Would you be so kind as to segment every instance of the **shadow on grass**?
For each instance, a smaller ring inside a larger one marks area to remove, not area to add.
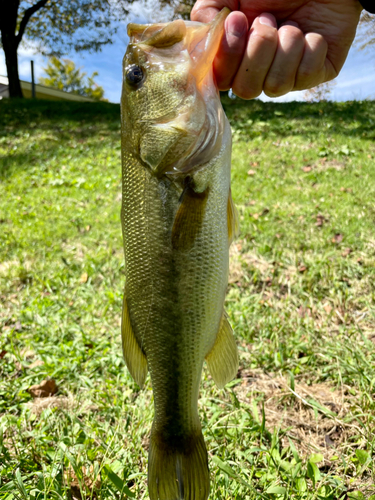
[[[284,103],[264,102],[258,100],[244,101],[238,98],[231,99],[226,95],[222,95],[222,104],[229,119],[233,130],[246,135],[249,139],[260,136],[266,139],[270,136],[295,136],[308,134],[312,138],[327,130],[351,137],[356,136],[371,140],[375,139],[375,101],[329,102],[310,103],[297,101]]]
[[[266,138],[270,136],[301,135],[307,134],[311,137],[317,136],[322,132],[322,128],[331,130],[344,135],[375,139],[375,101],[356,101],[340,103],[334,102],[307,103],[301,102],[275,103],[271,102],[265,103],[258,100],[246,101],[237,98],[232,100],[223,92],[222,102],[231,124],[233,130],[244,134],[250,139],[257,136]],[[73,127],[72,133],[76,134],[80,133],[79,125],[106,126],[111,130],[118,128],[120,123],[120,105],[101,102],[93,103],[22,100],[9,100],[5,99],[0,102],[0,136],[19,131],[27,130],[31,127],[46,128],[59,127],[66,131],[70,122]]]
[[[71,140],[82,142],[100,133],[101,136],[117,133],[120,145],[120,108],[119,104],[103,103],[59,102],[39,100],[29,100],[25,99],[13,100],[3,99],[0,103],[0,138],[5,137],[12,142],[12,139],[34,130],[42,134],[37,137],[30,136],[27,151],[23,152],[11,149],[0,157],[0,180],[11,176],[15,169],[25,169],[39,163],[44,165],[49,157],[59,154],[63,158],[60,147],[65,146],[66,155],[73,154],[70,145]],[[59,139],[49,137],[49,132]]]
[[[62,122],[77,122],[86,124],[91,121],[93,125],[100,123],[106,122],[110,123],[115,122],[117,127],[120,122],[120,108],[119,104],[108,103],[104,102],[93,103],[77,102],[65,102],[41,100],[17,99],[11,100],[5,99],[0,102],[0,134],[4,134],[4,128],[13,127],[17,126],[18,128],[27,129],[35,122],[38,126],[47,122],[52,126],[58,126]]]

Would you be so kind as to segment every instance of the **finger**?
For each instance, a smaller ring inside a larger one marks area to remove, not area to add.
[[[236,95],[245,99],[251,99],[259,96],[262,91],[264,82],[275,55],[278,43],[277,24],[275,18],[270,14],[264,13],[255,19],[251,28],[247,45],[241,64],[233,82],[232,89]]]
[[[294,90],[304,90],[315,86],[330,79],[334,78],[335,72],[328,60],[326,63],[326,60],[328,45],[322,35],[315,33],[309,33],[305,35],[305,44],[304,53],[297,72],[294,88]]]
[[[220,47],[214,62],[214,71],[217,83],[220,90],[228,90],[231,86],[233,78],[237,71],[241,63],[247,40],[248,22],[245,14],[238,12],[232,12],[227,18],[225,22],[225,30]]]
[[[286,22],[278,29],[278,45],[275,57],[270,68],[264,83],[264,92],[270,97],[277,97],[286,94],[294,88],[297,71],[303,56],[305,41],[304,36],[297,23],[291,22]]]
[[[190,17],[192,21],[197,21],[206,23],[211,21],[222,8],[227,7],[232,11],[238,11],[238,4],[237,0],[197,0],[191,12]]]

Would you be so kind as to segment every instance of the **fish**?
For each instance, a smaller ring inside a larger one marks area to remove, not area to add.
[[[210,24],[179,20],[149,25],[128,24],[130,41],[123,62],[123,83],[121,100],[122,182],[122,205],[121,214],[125,259],[125,285],[121,327],[123,353],[128,370],[138,385],[143,387],[148,372],[150,373],[154,400],[154,418],[151,431],[148,461],[148,487],[150,500],[207,500],[210,484],[207,452],[198,413],[199,388],[204,360],[216,385],[220,388],[235,377],[238,370],[238,354],[233,331],[224,308],[224,303],[228,279],[229,247],[238,231],[238,218],[231,194],[231,129],[222,107],[213,72],[213,62],[220,43],[229,9],[223,9]]]

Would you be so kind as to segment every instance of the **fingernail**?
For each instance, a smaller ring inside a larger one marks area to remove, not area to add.
[[[234,23],[233,21],[229,19],[228,22],[227,29],[227,33],[238,38],[241,38],[247,30],[247,26],[246,22],[242,21],[238,22],[238,20],[237,19]]]
[[[269,15],[265,14],[261,14],[258,19],[260,24],[269,26],[275,28],[275,24],[273,20],[273,19],[270,18]]]

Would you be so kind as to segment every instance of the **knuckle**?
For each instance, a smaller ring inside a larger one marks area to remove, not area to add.
[[[277,87],[279,88],[275,88],[271,89],[267,88],[264,89],[264,93],[269,97],[279,97],[284,95],[290,92],[292,89],[291,87],[285,88]]]
[[[294,83],[286,82],[285,81],[281,82],[277,80],[273,80],[266,81],[263,89],[265,94],[270,97],[278,97],[286,94],[290,91],[292,90]]]
[[[274,68],[269,73],[265,80],[263,89],[266,94],[271,97],[277,97],[285,94],[289,92],[294,86],[295,74],[288,71],[286,71],[279,67],[278,69]]]
[[[302,82],[306,84],[314,80],[314,73],[308,65],[301,65],[298,70],[296,81],[301,84]]]
[[[257,97],[261,94],[262,90],[261,88],[252,88],[249,86],[239,85],[234,83],[232,87],[232,90],[235,95],[243,99],[248,100],[253,99]]]
[[[277,43],[277,31],[275,28],[269,27],[263,27],[260,29],[254,29],[250,34],[250,42],[253,43],[257,43],[261,44],[276,45]]]
[[[283,26],[279,28],[279,37],[282,36],[286,36],[291,40],[296,42],[303,41],[304,41],[304,36],[302,32],[299,28],[292,26],[286,25],[288,26]]]

